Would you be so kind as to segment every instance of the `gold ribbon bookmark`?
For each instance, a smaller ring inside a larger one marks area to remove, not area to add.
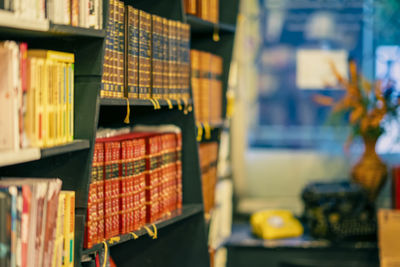
[[[101,242],[104,244],[105,251],[104,252],[104,256],[103,263],[102,267],[106,267],[107,258],[108,250],[108,246],[106,241],[105,240]]]
[[[172,103],[170,99],[167,98],[164,100],[168,103],[169,109],[173,109],[173,107]]]
[[[210,138],[211,140],[211,129],[209,124],[207,123],[209,122],[204,122],[203,125],[204,125],[205,139],[209,140]]]
[[[129,98],[125,97],[125,98],[127,101],[127,109],[126,116],[124,120],[125,125],[126,124],[129,124],[130,122],[130,107]]]
[[[214,24],[214,28],[213,37],[212,37],[214,42],[218,42],[220,41],[219,30],[218,25],[216,24]]]
[[[132,235],[135,240],[139,238],[140,237],[133,232],[130,232],[131,236]]]
[[[202,140],[203,130],[202,124],[199,122],[195,125],[197,125],[197,136],[196,140],[199,142]]]
[[[149,235],[150,236],[154,239],[157,239],[158,237],[158,231],[154,223],[153,225],[152,223],[153,231],[148,227],[146,226],[144,226],[145,229]]]

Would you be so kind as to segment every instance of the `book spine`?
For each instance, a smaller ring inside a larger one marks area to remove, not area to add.
[[[176,76],[176,83],[177,89],[176,89],[179,100],[183,98],[183,82],[184,78],[183,63],[183,32],[184,34],[183,27],[183,23],[182,23],[178,21],[177,24],[177,62],[176,67],[177,65]]]
[[[146,179],[145,177],[146,189],[145,193],[146,195],[146,223],[151,223],[158,219],[160,210],[159,209],[159,173],[158,166],[159,162],[157,157],[159,156],[157,136],[146,137]]]
[[[68,261],[67,260],[68,265],[66,266],[73,267],[74,265],[74,261],[75,235],[75,192],[69,190],[66,196],[67,207],[66,211],[68,214],[68,219],[66,227],[66,236],[65,238],[68,243],[67,257]]]
[[[70,21],[71,19],[71,25],[77,27],[79,26],[79,0],[71,0],[71,16]]]
[[[140,43],[139,34],[139,12],[137,9],[133,9],[133,44],[132,42],[133,48],[133,84],[132,97],[134,98],[138,98],[139,96],[139,41]]]
[[[0,244],[5,248],[5,252],[0,259],[0,266],[11,266],[11,227],[0,227]],[[6,192],[0,190],[0,225],[4,226],[11,225],[11,196]]]
[[[112,143],[106,142],[104,145],[104,238],[109,239],[112,235],[112,186],[111,182],[113,169],[111,157],[112,157]]]
[[[169,22],[166,18],[162,18],[162,88],[163,92],[162,94],[164,99],[168,99],[169,97]]]
[[[74,138],[74,88],[74,63],[69,63],[69,69],[68,67],[69,73],[69,77],[68,96],[68,119],[69,129],[67,141],[71,142]]]
[[[65,207],[65,197],[66,196],[61,193],[59,194],[58,205],[57,219],[56,232],[56,236],[54,249],[52,261],[52,267],[57,267],[62,266],[63,256],[63,246],[64,238],[63,229],[64,225]]]
[[[209,0],[209,20],[214,23],[218,23],[219,19],[219,0]]]
[[[87,212],[87,216],[85,229],[84,244],[84,248],[90,248],[98,242],[97,237],[97,229],[98,231],[97,222],[98,218],[97,211],[97,186],[96,182],[98,174],[97,172],[98,160],[98,146],[95,145],[92,164],[91,180],[90,180],[88,197]]]
[[[113,3],[114,0],[110,0],[109,7],[108,19],[106,27],[105,49],[103,64],[103,70],[100,96],[103,98],[111,97],[110,83],[111,75],[111,60],[112,52],[111,54],[112,49],[111,28],[112,30],[111,24],[112,26],[112,17],[113,11],[112,7]]]
[[[194,108],[194,113],[196,122],[197,122],[201,121],[200,110],[200,52],[196,50],[190,50],[191,70],[191,81],[192,93]]]
[[[130,141],[122,141],[121,144],[121,158],[120,162],[121,167],[120,188],[119,187],[120,192],[119,203],[119,234],[123,234],[127,232],[128,230],[128,225],[127,227],[128,222],[127,215],[127,201],[128,191],[127,193],[128,187],[127,183],[128,173],[128,148],[129,144],[127,143]]]
[[[24,118],[26,114],[27,100],[27,43],[19,43],[19,73],[21,93],[20,99],[19,116],[19,147],[22,148],[29,146],[26,140],[27,136],[27,131],[24,127],[25,122]]]
[[[104,208],[104,171],[105,163],[104,165],[105,156],[104,147],[104,143],[96,143],[95,145],[98,151],[97,158],[97,175],[96,179],[97,203],[97,224],[97,239],[96,237],[97,242],[101,242],[105,237],[105,233],[104,216],[105,213]]]
[[[188,14],[196,15],[197,11],[197,1],[195,0],[186,0],[184,1],[185,7],[185,12]],[[202,0],[197,0],[200,1]]]
[[[162,51],[161,43],[162,25],[162,21],[161,17],[152,14],[152,49],[151,68],[152,80],[151,78],[152,84],[152,97],[158,99],[162,99],[162,76],[161,78],[162,72],[162,63],[161,59],[162,55],[161,51]]]
[[[138,15],[138,10],[130,6],[127,6],[128,12],[127,11],[128,17],[128,52],[127,50],[128,56],[128,65],[127,63],[128,71],[127,79],[128,85],[128,97],[134,99],[138,98],[138,64],[139,42],[139,37],[138,24],[139,20]]]
[[[151,85],[151,61],[150,63],[151,57],[151,15],[143,11],[139,11],[139,98],[146,99],[151,97],[151,93],[150,89]]]
[[[183,84],[183,90],[184,90],[183,94],[183,98],[188,100],[189,98],[190,100],[190,26],[187,24],[183,24],[183,46],[183,71],[184,75]]]
[[[116,83],[116,56],[117,58],[116,51],[117,47],[116,32],[116,26],[115,28],[116,20],[116,12],[117,0],[110,0],[110,18],[109,16],[110,24],[110,58],[109,56],[110,64],[109,80],[110,84],[110,97],[114,98],[116,95],[117,88]]]
[[[23,203],[21,219],[21,267],[27,267],[28,265],[27,261],[28,251],[28,240],[29,226],[30,208],[32,199],[32,195],[31,188],[28,186],[22,186],[22,193]]]
[[[176,140],[176,152],[175,150],[176,156],[176,178],[175,182],[176,188],[176,196],[177,198],[176,203],[176,208],[181,210],[182,206],[182,202],[183,198],[182,197],[182,161],[181,157],[182,153],[182,137],[181,133],[177,133],[175,134]]]
[[[168,55],[168,98],[174,98],[174,91],[173,84],[174,82],[173,78],[174,74],[174,66],[173,62],[174,58],[174,28],[173,30],[174,25],[174,21],[170,20],[168,22],[168,50],[169,48]]]
[[[48,198],[47,211],[47,215],[45,231],[44,243],[43,262],[43,266],[50,266],[54,248],[56,236],[57,213],[58,209],[59,197],[60,192],[62,183],[61,180],[54,180],[49,182]]]
[[[113,223],[112,230],[113,236],[118,235],[119,233],[119,217],[120,207],[119,203],[120,195],[120,189],[121,171],[120,166],[121,168],[121,160],[120,158],[121,146],[120,142],[113,142],[112,163],[113,168],[112,189],[112,219]]]
[[[146,181],[145,183],[146,160],[146,144],[144,138],[140,138],[133,141],[133,151],[134,162],[133,167],[133,205],[133,230],[137,230],[144,225],[146,218],[145,193]]]
[[[125,63],[124,59],[125,49],[125,27],[124,20],[125,22],[124,2],[120,1],[118,3],[118,64],[117,62],[118,70],[118,88],[119,88],[117,97],[119,98],[123,98],[124,96],[125,86],[125,80],[124,76],[125,70]]]

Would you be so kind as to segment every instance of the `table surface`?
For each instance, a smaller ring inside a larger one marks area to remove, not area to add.
[[[326,240],[313,238],[306,234],[300,237],[274,240],[264,240],[255,236],[251,232],[251,228],[249,224],[233,225],[231,237],[227,240],[226,245],[228,253],[227,267],[326,267],[333,267],[337,266],[352,267],[379,267],[379,253],[377,243],[373,241],[348,241],[334,242]]]

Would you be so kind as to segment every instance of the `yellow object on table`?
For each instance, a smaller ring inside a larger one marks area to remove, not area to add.
[[[302,235],[304,230],[301,224],[293,215],[290,211],[284,210],[266,210],[252,214],[250,221],[252,228],[253,233],[259,237],[265,239],[273,239],[286,238],[297,237]]]

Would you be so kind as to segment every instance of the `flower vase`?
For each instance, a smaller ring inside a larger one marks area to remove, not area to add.
[[[362,138],[364,142],[365,148],[364,152],[360,159],[353,167],[351,171],[352,180],[360,185],[367,190],[370,200],[374,202],[378,195],[383,185],[387,178],[388,173],[386,164],[383,162],[376,152],[375,148],[378,138],[368,137],[363,136]]]

